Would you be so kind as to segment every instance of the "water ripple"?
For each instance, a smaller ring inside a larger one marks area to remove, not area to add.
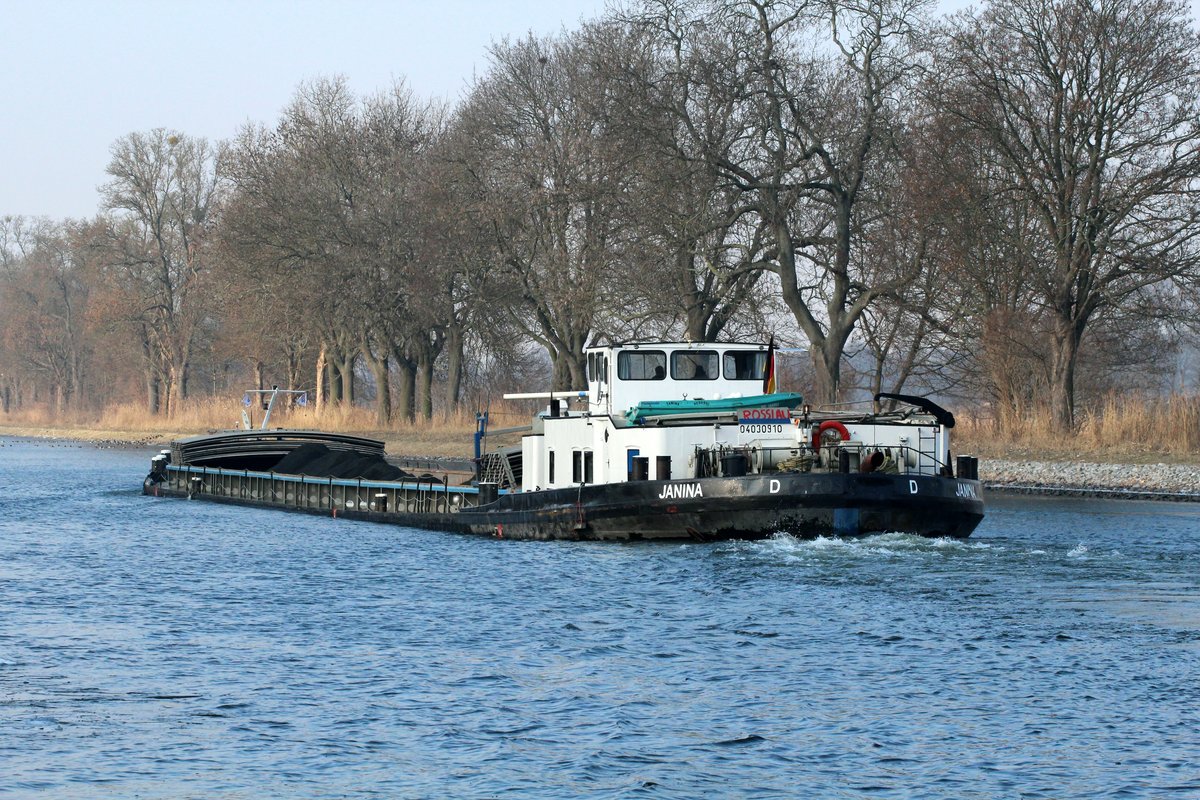
[[[1200,512],[1151,504],[1031,499],[993,502],[982,529],[966,543],[890,534],[862,538],[633,546],[506,542],[200,503],[142,498],[135,489],[149,454],[53,448],[11,440],[1,455],[5,492],[0,507],[0,795],[19,797],[643,797],[1098,797],[1193,796],[1200,785],[1200,738],[1195,723],[1200,671]]]

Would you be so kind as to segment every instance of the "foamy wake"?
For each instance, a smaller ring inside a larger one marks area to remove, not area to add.
[[[753,542],[740,542],[733,545],[738,552],[748,557],[759,557],[778,560],[798,560],[809,561],[821,559],[897,557],[905,557],[935,554],[973,553],[992,549],[992,545],[984,542],[973,542],[947,538],[933,539],[905,533],[886,533],[860,537],[832,537],[798,538],[785,533],[778,533],[767,539]]]

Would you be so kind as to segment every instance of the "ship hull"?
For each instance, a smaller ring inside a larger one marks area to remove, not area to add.
[[[314,502],[299,502],[297,494],[253,491],[256,474],[229,470],[205,470],[208,481],[184,483],[146,479],[145,493],[289,510],[398,525],[512,539],[629,540],[700,540],[754,539],[784,533],[800,537],[866,535],[885,532],[901,532],[933,537],[967,538],[983,518],[982,490],[978,481],[941,477],[862,473],[773,473],[740,477],[671,481],[638,481],[506,494],[486,505],[471,505],[475,497],[454,494],[462,490],[429,488],[424,503],[418,496],[417,511],[397,510],[401,503],[379,506],[356,499],[370,496],[384,484],[373,483],[354,494],[355,502],[339,501],[332,492],[326,501],[319,491]]]

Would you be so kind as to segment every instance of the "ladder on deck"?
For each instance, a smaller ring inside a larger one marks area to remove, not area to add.
[[[918,462],[917,469],[920,474],[939,474],[939,460],[937,454],[937,443],[938,437],[936,432],[925,436],[924,428],[918,428]]]
[[[518,447],[502,451],[483,454],[480,461],[480,482],[489,482],[497,484],[498,488],[507,489],[520,488],[522,477],[522,450]]]

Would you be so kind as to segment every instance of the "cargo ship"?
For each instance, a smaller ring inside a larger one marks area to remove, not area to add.
[[[478,415],[474,458],[456,471],[388,458],[379,440],[324,432],[271,429],[231,431],[181,439],[155,457],[142,489],[148,495],[216,501],[512,539],[633,540],[715,540],[763,538],[778,534],[806,537],[902,532],[932,537],[967,538],[983,518],[984,508],[976,458],[950,455],[954,415],[924,397],[881,393],[866,407],[812,408],[799,394],[774,392],[774,346],[742,343],[632,342],[587,348],[587,388],[574,391],[506,395],[507,399],[538,401],[530,424],[506,433],[520,435],[519,445],[487,447],[496,435],[485,412]]]

